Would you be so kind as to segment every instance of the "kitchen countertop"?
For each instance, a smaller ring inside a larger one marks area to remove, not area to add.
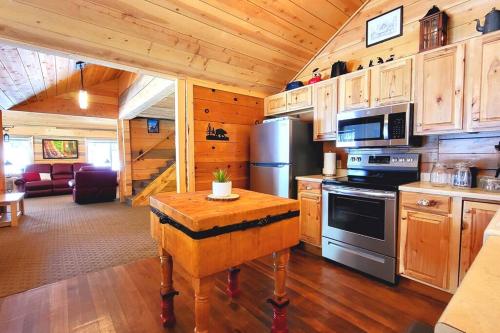
[[[450,186],[438,187],[432,186],[430,182],[420,181],[422,182],[415,182],[399,186],[399,190],[402,191],[422,193],[451,196],[468,198],[482,200],[496,201],[500,201],[500,193],[490,192],[483,190],[479,188],[458,188]]]
[[[500,237],[493,236],[488,238],[479,253],[458,289],[438,321],[435,328],[436,333],[470,332],[477,333],[493,333],[499,331],[500,321],[499,311],[500,307],[500,266],[498,263],[498,255],[500,252]],[[500,211],[495,215],[495,219],[500,219]]]
[[[333,179],[342,177],[346,176],[348,170],[344,169],[337,169],[337,172],[335,176],[330,177],[326,177],[322,175],[314,175],[298,176],[294,179],[301,181],[317,182],[320,183],[325,179]]]

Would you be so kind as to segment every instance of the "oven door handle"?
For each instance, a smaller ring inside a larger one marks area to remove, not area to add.
[[[396,198],[396,193],[394,192],[376,191],[368,191],[361,189],[353,189],[341,188],[343,189],[335,188],[325,188],[324,190],[329,193],[342,194],[355,196],[359,196],[371,198],[394,199]]]

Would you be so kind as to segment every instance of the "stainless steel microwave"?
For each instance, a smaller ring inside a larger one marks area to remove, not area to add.
[[[417,146],[421,144],[421,137],[417,137],[413,135],[413,104],[408,103],[394,105],[360,110],[340,112],[337,116],[337,147],[379,147],[402,146]]]

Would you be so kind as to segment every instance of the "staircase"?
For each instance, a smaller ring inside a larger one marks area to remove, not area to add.
[[[163,163],[163,165],[155,169],[155,172],[150,173],[146,172],[150,176],[145,176],[145,179],[135,180],[132,183],[133,188],[131,196],[127,198],[127,204],[131,207],[149,205],[149,196],[158,193],[163,192],[176,191],[176,167],[175,160],[168,160]]]

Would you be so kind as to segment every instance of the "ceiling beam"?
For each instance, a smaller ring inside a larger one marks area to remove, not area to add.
[[[128,87],[119,98],[119,119],[132,119],[140,115],[144,111],[153,106],[175,91],[175,86],[174,81],[153,77],[146,75],[142,75]]]

